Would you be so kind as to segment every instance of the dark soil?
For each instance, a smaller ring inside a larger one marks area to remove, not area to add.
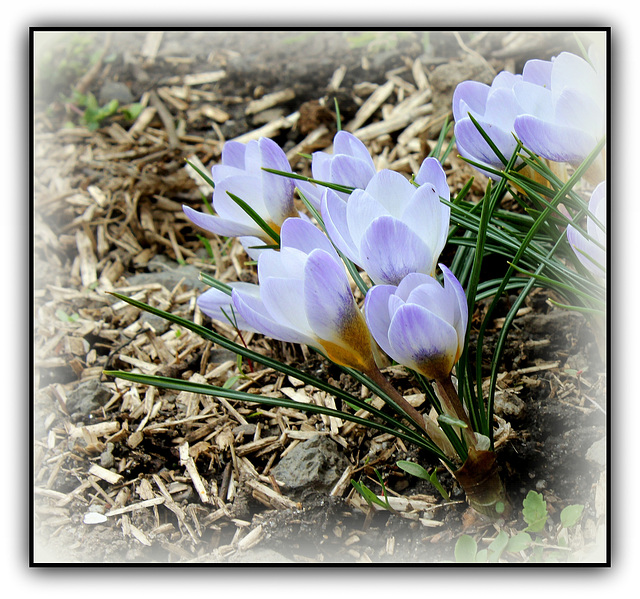
[[[394,463],[412,457],[430,470],[439,464],[430,456],[391,441],[375,442],[376,434],[364,429],[354,435],[348,448],[339,447],[358,470],[357,478],[379,493],[373,468],[377,468],[391,492],[404,497],[429,497],[433,504],[432,518],[441,524],[432,527],[405,515],[357,508],[348,489],[340,496],[330,496],[327,490],[311,487],[291,498],[297,507],[268,508],[242,478],[230,505],[202,503],[181,466],[177,444],[189,438],[192,449],[208,432],[180,425],[144,435],[136,445],[129,441],[143,414],[118,408],[122,399],[113,404],[112,388],[99,383],[102,368],[132,368],[118,357],[136,340],[110,333],[143,322],[138,312],[110,312],[112,321],[83,332],[83,357],[62,337],[52,353],[67,361],[47,363],[48,356],[38,356],[34,428],[36,475],[34,549],[35,563],[191,563],[195,562],[306,563],[435,563],[453,560],[455,542],[464,533],[479,539],[495,536],[499,524],[511,531],[524,530],[521,502],[531,489],[543,493],[551,518],[542,536],[554,545],[562,508],[583,503],[585,512],[572,538],[573,547],[587,562],[606,519],[603,504],[605,463],[603,442],[606,428],[605,371],[596,339],[584,316],[549,307],[545,290],[537,290],[526,300],[526,309],[510,331],[496,403],[497,423],[503,433],[497,451],[500,470],[515,510],[509,519],[496,525],[480,518],[467,508],[462,491],[443,468],[438,478],[452,498],[446,503],[430,483],[407,476]],[[134,102],[160,85],[172,85],[186,75],[225,69],[226,77],[203,90],[213,92],[231,117],[218,126],[226,140],[262,126],[244,112],[248,101],[274,91],[293,88],[295,98],[277,107],[284,116],[300,109],[298,128],[283,129],[274,139],[287,151],[322,123],[331,137],[336,127],[332,101],[323,106],[318,98],[336,97],[344,122],[352,118],[359,106],[352,87],[363,82],[384,83],[387,73],[421,57],[434,86],[434,113],[447,112],[452,89],[435,70],[440,66],[464,60],[467,55],[451,32],[392,32],[369,39],[360,32],[166,32],[153,61],[140,56],[146,32],[114,31],[102,68],[87,88],[98,97],[106,82],[124,84]],[[85,155],[83,164],[63,158],[75,141],[63,146],[64,122],[74,117],[65,96],[90,67],[83,57],[101,49],[107,34],[86,35],[87,53],[75,56],[72,36],[50,43],[40,59],[45,65],[65,57],[66,70],[37,74],[36,97],[38,123],[35,143],[54,145],[62,167],[80,192],[93,185],[109,191],[109,181],[123,174],[116,169],[101,170]],[[73,219],[79,215],[76,204],[49,211],[45,230],[36,222],[35,274],[36,311],[58,308],[82,314],[102,305],[83,293],[66,297],[60,289],[86,291],[79,280]],[[171,214],[170,223],[178,222],[177,213],[163,212],[158,197],[197,203],[199,192],[182,170],[184,154],[171,148],[147,163],[129,190],[128,208],[112,207],[104,222],[129,223],[140,240],[144,238],[143,213]],[[461,39],[488,60],[492,68],[518,70],[528,58],[548,58],[562,49],[574,50],[571,35],[542,32],[519,45],[510,44],[507,32],[490,32],[477,41],[465,34]],[[85,524],[83,518],[91,504],[120,505],[115,499],[128,487],[123,506],[148,498],[134,495],[144,479],[157,495],[162,482],[170,489],[173,503],[136,510],[101,524]],[[194,458],[200,476],[220,489],[228,484],[229,465],[235,458],[227,447],[213,443]],[[193,350],[157,372],[179,377],[230,359],[226,351],[195,344]],[[256,340],[260,348],[321,376],[346,384],[338,369],[311,359],[298,348]],[[116,287],[130,285],[133,275],[158,275],[148,255],[145,263],[110,242],[103,268],[120,262],[123,277]],[[72,437],[73,427],[112,422],[127,433],[108,444]],[[174,394],[165,394],[157,419],[178,420],[186,414]],[[119,486],[86,475],[92,463],[118,472],[127,483]],[[140,250],[176,259],[172,244],[156,242],[150,236]],[[211,121],[188,120],[187,136],[211,138]],[[176,244],[195,248],[201,242],[181,219]],[[262,526],[259,543],[237,550],[244,533]],[[258,473],[271,467],[270,454],[248,456]],[[260,437],[280,435],[277,421],[264,417]],[[339,89],[328,90],[328,82],[341,64],[348,68]],[[500,325],[498,319],[481,358],[486,365]],[[456,163],[451,168],[453,186],[470,175]],[[44,193],[37,186],[36,207],[56,195],[51,186]],[[206,165],[215,160],[215,152],[202,143],[200,155]],[[395,383],[408,393],[414,386],[406,377],[397,373]],[[269,373],[259,382],[266,387],[278,383],[276,374]],[[157,338],[165,333],[160,322],[148,320]],[[440,132],[436,128],[424,135],[424,147]],[[248,419],[253,410],[237,405],[236,409]],[[253,439],[238,432],[235,442],[246,443]],[[179,280],[161,285],[170,292]],[[195,278],[182,284],[193,290]],[[39,339],[51,333],[43,325]]]

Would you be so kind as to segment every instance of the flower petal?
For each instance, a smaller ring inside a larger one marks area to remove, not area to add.
[[[212,200],[213,207],[217,214],[224,218],[237,221],[244,224],[251,225],[258,231],[259,228],[252,219],[233,199],[229,194],[230,193],[238,197],[246,203],[259,215],[267,221],[271,220],[263,199],[258,178],[246,175],[239,175],[226,178],[216,185]]]
[[[361,244],[361,240],[372,221],[378,217],[389,214],[379,201],[372,196],[365,190],[355,190],[351,195],[346,205],[346,221],[348,233],[355,248],[358,248],[358,254]]]
[[[375,169],[371,164],[353,156],[341,155],[334,156],[330,162],[329,175],[329,182],[356,188],[364,189],[372,178],[376,173]]]
[[[476,117],[484,114],[487,98],[490,91],[490,86],[476,81],[469,80],[459,83],[454,91],[452,103],[453,114],[456,122],[469,117],[468,116],[469,111]]]
[[[444,264],[438,264],[444,276],[444,288],[450,298],[451,303],[456,307],[454,318],[452,322],[456,330],[458,337],[458,352],[456,356],[456,361],[460,356],[464,348],[464,344],[468,320],[468,314],[469,310],[466,295],[460,283],[452,272]]]
[[[543,121],[536,117],[529,115],[522,115],[515,120],[515,129],[518,136],[526,147],[542,157],[557,162],[567,162],[575,164],[580,163],[594,148],[598,141],[591,135],[583,131],[549,122]]]
[[[197,304],[201,311],[210,318],[224,323],[228,325],[235,326],[240,330],[257,332],[254,328],[249,325],[233,306],[231,295],[224,292],[218,289],[211,288],[199,296],[197,300]],[[240,282],[232,283],[232,288],[240,290],[246,294],[257,296],[259,295],[259,287],[253,284]]]
[[[392,216],[399,217],[415,191],[415,187],[400,173],[387,169],[383,169],[374,176],[366,187],[366,192],[386,209]]]
[[[232,237],[236,236],[255,235],[257,232],[257,227],[246,224],[197,211],[187,206],[183,206],[183,210],[186,216],[197,226],[218,235]]]
[[[374,339],[386,354],[390,355],[391,349],[388,338],[388,332],[391,320],[391,314],[389,306],[390,298],[394,296],[397,287],[390,285],[376,285],[369,289],[365,298],[364,311],[367,324]]]
[[[353,134],[344,130],[340,130],[334,137],[334,155],[345,154],[361,160],[373,167],[375,173],[374,163],[368,150],[364,143]]]
[[[325,350],[328,357],[336,363],[367,371],[374,367],[375,362],[373,358],[370,335],[363,317],[356,305],[343,265],[328,253],[318,249],[313,251],[308,258],[305,270],[304,290],[306,313],[312,330]]]
[[[450,190],[446,179],[446,175],[440,162],[435,157],[428,157],[423,162],[418,172],[415,177],[415,181],[420,186],[427,183],[431,183],[435,188],[439,196],[446,200],[450,200]]]
[[[360,263],[359,251],[355,246],[351,237],[347,221],[347,202],[343,201],[333,190],[327,189],[322,199],[321,210],[322,218],[329,237],[340,251],[350,260],[355,263]]]
[[[412,272],[424,272],[429,274],[432,268],[433,256],[428,246],[405,223],[390,216],[382,216],[375,219],[366,231],[361,243],[360,252],[362,266],[376,284],[382,283],[396,285],[401,281],[403,277]]]
[[[306,254],[310,254],[315,249],[322,249],[338,260],[340,259],[331,242],[321,230],[308,221],[298,218],[289,218],[283,223],[280,234],[282,247],[288,247],[297,249]]]
[[[400,363],[420,372],[429,378],[438,379],[448,376],[454,365],[457,352],[458,342],[456,331],[452,326],[421,306],[414,304],[405,304],[396,311],[391,321],[389,329],[389,342],[393,358]]]
[[[316,340],[302,332],[275,320],[267,311],[261,299],[234,289],[232,295],[232,300],[236,310],[247,323],[255,330],[271,338],[283,341],[308,345],[317,346]]]

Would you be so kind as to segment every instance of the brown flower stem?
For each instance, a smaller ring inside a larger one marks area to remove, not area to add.
[[[477,450],[472,447],[469,451],[468,457],[462,467],[452,473],[465,492],[469,505],[478,512],[494,519],[507,516],[512,509],[498,471],[495,453],[493,451]]]
[[[426,417],[410,404],[377,368],[365,372],[386,394],[390,396],[393,400],[425,433],[428,438],[434,443],[450,458],[454,459],[458,457],[450,442],[442,430],[428,417]]]
[[[435,381],[439,396],[443,404],[443,408],[449,415],[454,417],[466,424],[466,428],[462,428],[463,433],[467,441],[469,448],[476,448],[476,437],[468,416],[464,409],[451,379],[450,376]]]

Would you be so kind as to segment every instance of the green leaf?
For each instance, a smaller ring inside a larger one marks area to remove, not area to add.
[[[243,200],[231,192],[227,191],[227,193],[235,203],[239,205],[252,220],[270,237],[279,245],[280,243],[280,237],[252,207]]]
[[[455,561],[458,563],[475,563],[477,551],[477,542],[470,536],[465,534],[460,537],[456,543],[454,550]]]
[[[577,504],[573,504],[566,507],[562,510],[560,515],[561,523],[564,528],[571,528],[577,523],[580,518],[582,514],[584,509],[584,505]]]
[[[357,482],[352,479],[351,482],[352,486],[356,489],[367,502],[370,506],[373,502],[374,503],[386,509],[389,509],[389,505],[382,500],[373,492],[361,483]]]
[[[546,504],[542,494],[531,490],[523,501],[523,508],[522,513],[524,518],[528,525],[525,531],[534,532],[539,532],[543,530],[548,516]]]
[[[510,538],[507,544],[506,551],[513,553],[518,553],[524,550],[530,546],[532,542],[531,536],[526,532],[523,531],[518,533]]]
[[[465,429],[468,428],[467,424],[463,421],[459,419],[450,416],[446,414],[440,414],[438,417],[438,422]]]
[[[212,179],[207,175],[200,169],[191,162],[189,160],[185,159],[185,161],[190,167],[196,171],[196,172],[210,187],[215,188],[215,185]]]
[[[122,108],[121,110],[126,119],[132,121],[138,117],[142,111],[143,107],[141,103],[133,103],[129,105]]]
[[[488,548],[489,554],[489,562],[496,563],[499,559],[503,552],[506,548],[509,541],[509,536],[504,530],[500,530],[500,531],[496,537],[491,543]]]
[[[430,481],[430,474],[425,468],[418,464],[414,462],[402,460],[396,463],[397,466],[406,472],[421,479],[425,480]]]

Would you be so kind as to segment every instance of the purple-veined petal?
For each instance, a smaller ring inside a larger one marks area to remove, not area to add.
[[[606,259],[606,254],[604,250],[596,245],[581,234],[571,225],[568,225],[566,232],[568,242],[581,263],[593,274],[603,279],[605,275]]]
[[[464,344],[468,320],[468,305],[466,295],[460,283],[452,272],[444,264],[438,264],[443,273],[444,281],[444,288],[453,304],[457,307],[454,319],[452,322],[458,335],[458,352],[456,356],[456,361],[460,356],[464,348]]]
[[[461,153],[472,160],[500,169],[504,166],[469,118],[457,122],[454,128],[457,146]],[[502,154],[508,160],[516,148],[517,143],[512,134],[499,129],[489,123],[478,121],[482,128]]]
[[[322,196],[325,188],[306,181],[296,180],[295,185],[300,196],[305,198],[315,209],[319,211],[321,206]]]
[[[262,334],[271,338],[283,341],[308,345],[317,346],[316,341],[311,336],[275,320],[267,311],[261,299],[234,289],[232,293],[232,300],[236,310],[247,323],[254,329]]]
[[[457,85],[453,95],[452,106],[455,122],[467,118],[470,111],[475,117],[484,114],[487,98],[491,88],[487,85],[476,81],[463,81]]]
[[[453,327],[426,309],[416,304],[405,304],[398,309],[393,316],[389,328],[389,342],[393,358],[400,363],[420,372],[429,378],[439,379],[449,375],[455,363],[458,345],[457,333]]]
[[[538,86],[549,88],[551,87],[551,78],[552,62],[537,59],[533,59],[526,62],[523,69],[522,78],[523,81],[532,83]]]
[[[496,128],[508,132],[513,131],[513,123],[517,115],[521,113],[521,108],[514,93],[513,88],[511,87],[507,89],[503,88],[495,89],[489,94],[483,118],[483,122],[491,123]]]
[[[382,216],[375,219],[367,229],[361,243],[360,250],[361,265],[376,284],[389,284],[396,285],[408,274],[412,272],[424,272],[429,273],[432,268],[433,256],[428,246],[403,222],[388,216]]]
[[[457,305],[451,302],[451,299],[444,289],[436,279],[432,278],[432,282],[420,284],[412,290],[407,298],[405,303],[410,304],[416,304],[425,308],[446,322],[452,324],[454,323],[456,315]]]
[[[434,261],[440,255],[446,243],[450,220],[450,207],[441,203],[438,192],[431,183],[426,183],[417,189],[402,214],[401,219],[407,225],[430,247]],[[433,262],[430,273],[436,267]]]
[[[565,127],[557,124],[543,121],[531,115],[522,115],[517,118],[515,122],[516,133],[526,147],[542,157],[558,162],[580,163],[595,147],[597,141],[593,136],[574,128]]]
[[[226,142],[223,146],[221,157],[221,163],[224,165],[241,169],[245,169],[245,157],[246,145],[240,142],[231,140]]]
[[[577,129],[592,134],[595,138],[599,138],[603,136],[605,131],[605,117],[602,109],[598,106],[587,96],[572,88],[565,88],[556,100],[555,109],[555,122],[560,123],[565,126]]]
[[[306,260],[304,283],[304,303],[309,324],[311,329],[319,338],[337,343],[341,342],[344,330],[349,321],[353,319],[354,313],[358,312],[348,280],[342,263],[338,261],[330,254],[319,249],[311,252]]]
[[[438,284],[437,280],[431,276],[424,273],[414,272],[416,273],[411,273],[404,277],[398,286],[395,295],[403,301],[401,302],[406,302],[411,292],[420,285],[427,284]]]
[[[329,177],[328,182],[361,189],[365,188],[371,179],[376,173],[375,169],[371,164],[353,156],[342,155],[338,155],[332,158],[329,167]]]
[[[322,218],[329,237],[340,251],[350,260],[355,263],[359,263],[359,251],[355,246],[351,237],[347,221],[347,203],[341,199],[333,190],[327,189],[323,197],[321,207]]]
[[[328,357],[336,363],[352,367],[365,372],[375,367],[370,336],[365,320],[356,305],[342,262],[338,262],[332,255],[318,249],[309,254],[305,271],[304,290],[306,313],[312,330],[324,349]]]
[[[281,251],[263,252],[259,259],[257,268],[259,281],[269,277],[284,277],[296,279],[302,281],[304,277],[304,270],[306,259],[306,254],[296,249],[288,247],[281,247]]]

